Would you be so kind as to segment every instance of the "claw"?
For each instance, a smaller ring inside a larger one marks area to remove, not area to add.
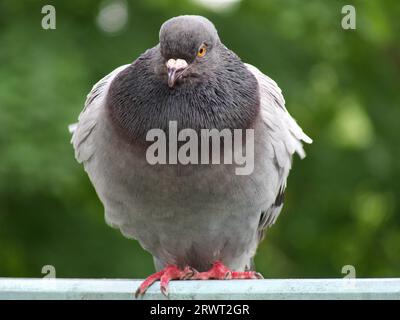
[[[142,295],[140,288],[140,287],[136,289],[138,290],[136,290],[134,295],[136,299],[141,295]]]
[[[183,271],[183,276],[182,274],[181,280],[187,280],[191,279],[194,275],[195,274],[199,272],[195,269],[189,266],[187,266]]]
[[[228,280],[232,279],[232,271],[227,271],[224,276],[223,279]]]
[[[169,293],[168,287],[170,280],[180,280],[189,279],[195,274],[196,270],[190,267],[185,267],[183,271],[174,265],[170,265],[160,271],[151,275],[144,280],[136,291],[135,294],[135,298],[137,298],[145,293],[150,286],[156,281],[160,280],[160,290],[164,296],[168,297]]]
[[[151,275],[144,280],[136,291],[135,294],[135,298],[137,298],[145,293],[150,286],[156,281],[159,280],[164,273],[164,269],[160,271],[155,273]]]
[[[162,294],[166,297],[168,298],[169,295],[168,284],[164,285],[160,285],[160,289]]]

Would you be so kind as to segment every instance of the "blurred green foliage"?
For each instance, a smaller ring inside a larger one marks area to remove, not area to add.
[[[75,161],[67,125],[76,121],[87,94],[95,82],[118,66],[133,61],[141,53],[158,42],[158,27],[168,18],[181,14],[201,14],[211,19],[217,27],[224,43],[245,61],[255,65],[278,82],[284,93],[288,109],[315,142],[305,148],[309,155],[303,162],[296,159],[288,184],[286,205],[276,225],[270,229],[257,254],[256,266],[267,277],[341,277],[342,265],[355,265],[358,277],[383,277],[400,276],[400,147],[399,139],[400,99],[400,5],[399,1],[243,0],[227,11],[212,11],[193,1],[175,0],[152,0],[128,1],[129,22],[123,30],[114,34],[103,32],[95,22],[101,7],[97,1],[1,1],[0,7],[0,276],[17,277],[40,277],[42,265],[50,264],[56,267],[58,277],[144,277],[153,270],[151,257],[134,241],[128,240],[105,224],[102,207],[82,167]],[[341,29],[341,7],[350,1],[357,9],[357,30]],[[46,4],[53,4],[57,11],[57,30],[41,29],[41,7]]]

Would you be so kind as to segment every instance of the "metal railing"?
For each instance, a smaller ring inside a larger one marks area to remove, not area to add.
[[[171,281],[169,299],[396,299],[400,299],[400,278],[377,278],[375,279],[283,279],[249,280],[229,280],[219,281],[215,280],[201,281]],[[102,279],[52,279],[0,278],[0,299],[73,299],[77,300],[88,299],[135,299],[134,293],[142,280]],[[159,283],[155,283],[141,299],[167,299],[160,293]]]

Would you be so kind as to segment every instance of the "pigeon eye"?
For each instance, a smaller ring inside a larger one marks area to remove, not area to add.
[[[200,47],[197,54],[198,57],[202,57],[206,54],[206,50],[207,51],[205,46],[204,45]]]

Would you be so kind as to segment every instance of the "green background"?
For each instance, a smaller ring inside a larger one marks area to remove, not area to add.
[[[181,14],[202,14],[214,22],[225,45],[234,51],[246,62],[253,64],[278,82],[284,93],[288,109],[315,142],[306,147],[308,157],[302,162],[296,157],[293,170],[289,178],[285,207],[278,221],[269,231],[256,256],[257,269],[267,278],[318,277],[342,277],[342,266],[354,265],[358,277],[400,277],[400,145],[399,141],[400,99],[400,4],[398,0],[386,1],[371,0],[365,1],[242,0],[227,11],[214,11],[192,1],[152,0],[128,1],[129,21],[123,30],[112,34],[102,31],[95,20],[102,6],[96,1],[0,1],[0,276],[15,277],[41,277],[42,266],[49,264],[55,266],[58,277],[76,277],[141,278],[153,271],[151,256],[135,241],[125,239],[120,233],[105,224],[103,209],[82,167],[75,161],[67,125],[76,121],[87,94],[95,82],[118,66],[132,62],[140,54],[157,43],[159,26],[168,18]],[[46,4],[54,4],[57,14],[57,30],[42,30],[41,25],[41,7]],[[342,5],[352,3],[357,13],[357,30],[341,29]]]

